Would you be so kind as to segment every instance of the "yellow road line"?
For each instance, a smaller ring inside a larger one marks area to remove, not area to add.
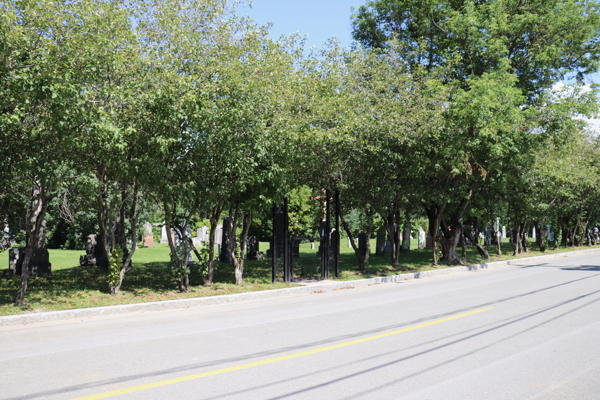
[[[140,391],[197,379],[246,369],[288,360],[320,353],[359,344],[374,340],[383,338],[435,325],[473,315],[494,309],[490,307],[460,314],[441,319],[388,332],[342,343],[287,355],[258,361],[191,375],[170,379],[155,382],[131,387],[98,394],[81,397],[72,400],[97,400]]]

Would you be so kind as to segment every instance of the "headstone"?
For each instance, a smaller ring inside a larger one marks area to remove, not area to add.
[[[44,276],[51,275],[51,264],[49,261],[49,256],[48,249],[44,248],[34,249],[33,254],[29,262],[29,273],[32,275],[37,275]],[[9,268],[6,274],[20,276],[22,271],[22,266],[25,255],[25,247],[9,248],[8,258],[9,256]]]
[[[193,261],[193,250],[189,244],[188,245],[189,248],[188,253],[188,265],[195,265],[195,261]],[[188,226],[186,232],[186,238],[190,240],[192,239],[192,231],[191,227]]]
[[[5,226],[4,230],[0,236],[0,248],[5,248],[9,247],[14,244],[15,244],[15,241],[12,235],[8,226]]]
[[[484,245],[487,246],[491,246],[492,244],[492,228],[488,226],[485,226],[484,229]]]
[[[367,249],[367,235],[364,233],[359,233],[358,238],[358,242],[359,254],[364,255],[366,255]]]
[[[385,249],[387,232],[385,226],[381,226],[377,232],[376,243],[376,256],[382,256],[386,253],[384,251]]]
[[[496,220],[494,223],[493,230],[494,236],[493,234],[492,242],[495,246],[502,242],[501,241],[501,233],[500,218],[496,218]]]
[[[314,250],[315,248],[315,243],[313,243],[315,242],[311,243],[311,250]]]
[[[209,242],[209,233],[210,231],[208,227],[204,226],[205,227],[200,228],[200,240],[207,243]]]
[[[536,239],[536,230],[534,226],[532,229],[532,238],[535,239]]]
[[[223,226],[218,224],[215,230],[215,245],[221,245],[222,243],[223,230]]]
[[[463,225],[462,228],[462,233],[460,238],[459,239],[459,246],[471,247],[472,246],[471,239],[473,236],[473,230],[472,226],[468,225]]]
[[[108,260],[104,255],[103,244],[101,240],[99,235],[93,234],[88,236],[87,240],[86,249],[86,255],[80,256],[80,266],[96,266],[100,267],[104,269],[108,269]]]
[[[299,258],[300,256],[300,241],[298,240],[293,240],[291,241],[292,253],[292,257],[295,258]]]
[[[160,243],[168,243],[168,239],[166,225],[163,225],[161,229],[161,236]]]
[[[259,247],[259,242],[256,236],[250,236],[248,239],[248,243],[247,247],[248,251],[248,260],[256,260],[258,259]]]
[[[335,259],[335,254],[337,254],[338,250],[338,246],[340,242],[339,237],[339,233],[338,231],[334,229],[331,233],[330,238],[330,247],[329,245],[330,257],[331,259]],[[330,261],[329,266],[330,271],[334,271],[335,269],[335,261]]]
[[[153,238],[151,234],[149,235],[145,235],[144,238],[144,247],[147,248],[153,248],[157,247],[153,245]]]
[[[433,242],[432,238],[430,234],[427,234],[426,238],[426,242],[425,249],[432,249],[433,247]]]
[[[388,240],[386,240],[386,244],[384,248],[384,254],[392,254],[393,250],[393,243]]]
[[[154,244],[153,246],[153,241],[152,224],[151,224],[147,222],[143,226],[144,231],[143,236],[143,243],[144,241],[143,247],[148,248],[155,248]]]
[[[506,227],[504,226],[502,226],[502,239],[506,239],[507,238]]]
[[[425,232],[422,227],[419,227],[419,231],[418,248],[420,249],[424,249],[426,246],[426,236]]]
[[[221,231],[222,232],[220,244],[221,244],[220,259],[221,263],[231,263],[232,259],[231,251],[230,253],[229,248],[229,234],[228,230],[229,222],[229,217],[225,217],[223,223]]]

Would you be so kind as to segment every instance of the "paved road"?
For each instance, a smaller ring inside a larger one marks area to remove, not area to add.
[[[0,328],[0,399],[97,399],[101,398],[128,399],[472,399],[600,399],[600,256],[594,255],[565,257],[546,263],[516,265],[489,271],[472,272],[448,276],[271,300],[162,312],[151,312]]]

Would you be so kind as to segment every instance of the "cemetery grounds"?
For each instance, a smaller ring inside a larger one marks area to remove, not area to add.
[[[137,248],[133,258],[133,270],[127,273],[122,288],[122,294],[111,296],[108,292],[107,272],[95,267],[79,267],[79,256],[86,252],[79,250],[49,250],[52,273],[49,277],[30,276],[26,303],[22,306],[14,306],[12,297],[19,287],[19,277],[0,275],[0,316],[28,313],[159,301],[231,294],[298,286],[298,283],[286,284],[282,282],[271,284],[271,259],[245,262],[243,285],[234,285],[233,266],[215,261],[216,268],[213,287],[203,287],[198,267],[191,267],[189,292],[179,293],[169,267],[169,249],[167,244],[157,244],[155,248]],[[398,268],[391,265],[391,255],[374,256],[375,239],[371,239],[371,252],[367,272],[360,272],[353,250],[342,240],[340,259],[340,278],[330,275],[330,280],[345,281],[437,269],[431,266],[431,250],[414,250],[400,255]],[[466,248],[467,258],[465,265],[514,259],[586,249],[591,247],[558,248],[541,253],[532,238],[530,252],[513,257],[511,246],[506,238],[502,248],[503,256],[496,256],[495,246],[486,246],[490,256],[488,260],[482,259],[474,247]],[[300,245],[300,258],[294,271],[295,278],[318,279],[318,258],[310,243]],[[8,269],[8,252],[0,252],[0,271]],[[270,243],[261,242],[260,249],[266,253]],[[412,240],[411,248],[417,248],[417,240]],[[436,268],[447,268],[452,266],[441,265]]]

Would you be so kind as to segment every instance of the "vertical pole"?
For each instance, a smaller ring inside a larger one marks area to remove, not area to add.
[[[272,283],[276,283],[277,278],[276,255],[276,242],[277,244],[276,235],[276,205],[277,204],[273,203],[272,218],[272,241],[271,245],[272,253]]]
[[[330,240],[331,226],[330,222],[331,208],[331,192],[327,188],[326,193],[326,217],[325,242],[326,242],[325,246],[325,250],[326,258],[324,273],[324,278],[327,279],[329,278],[330,244]]]
[[[289,225],[288,216],[288,199],[284,197],[284,216],[283,221],[284,219],[284,281],[288,284],[291,280],[291,269],[290,265],[291,263],[289,251],[288,229]]]
[[[336,238],[337,244],[336,242],[335,265],[335,271],[336,279],[340,277],[339,265],[340,251],[341,243],[340,220],[340,201],[339,197],[340,193],[339,190],[335,190],[336,212],[336,234],[337,232]]]

